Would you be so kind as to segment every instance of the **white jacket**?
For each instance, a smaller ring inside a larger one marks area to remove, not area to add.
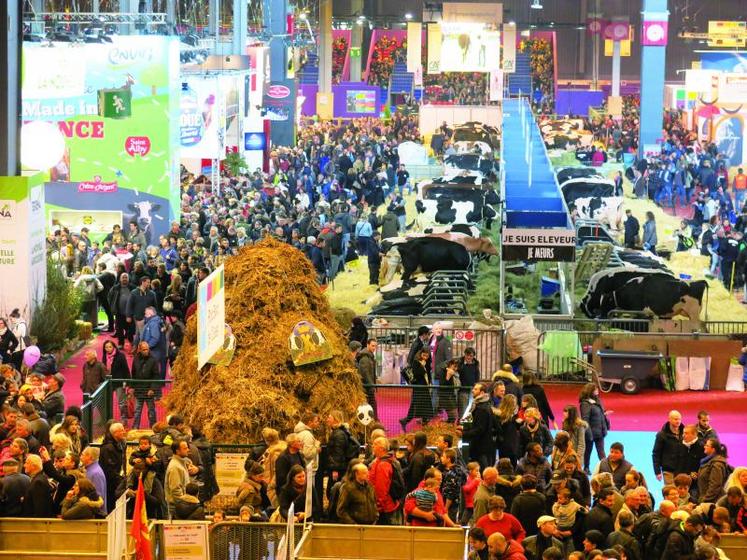
[[[300,451],[307,465],[312,464],[312,468],[313,472],[316,472],[319,466],[319,459],[320,443],[314,436],[310,428],[302,422],[298,422],[294,428],[294,432],[299,438],[303,446]]]

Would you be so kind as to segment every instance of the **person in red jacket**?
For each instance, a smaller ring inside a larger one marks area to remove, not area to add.
[[[415,526],[429,526],[433,527],[437,526],[456,527],[455,523],[450,519],[446,510],[444,501],[440,491],[436,490],[436,501],[431,511],[427,512],[421,511],[417,506],[416,498],[411,493],[406,496],[404,504],[404,510],[405,524]],[[425,487],[425,482],[431,478],[436,478],[440,488],[442,473],[437,469],[432,467],[427,470],[424,477],[424,480],[419,483],[417,489],[421,489]]]
[[[372,443],[372,451],[375,458],[369,468],[369,481],[374,487],[377,509],[379,513],[377,525],[402,525],[401,501],[395,501],[391,496],[391,487],[397,460],[389,450],[389,441],[383,437],[378,437]]]
[[[460,519],[460,524],[464,526],[468,524],[473,514],[474,508],[474,497],[481,481],[480,468],[480,464],[477,462],[471,462],[467,464],[468,472],[468,479],[462,487],[462,492],[464,500],[464,510]]]
[[[526,532],[516,517],[508,513],[505,513],[506,503],[502,496],[492,496],[488,502],[489,513],[477,520],[475,526],[483,529],[485,534],[489,536],[497,532],[502,534],[508,540],[513,540],[521,543],[526,536]]]
[[[488,546],[491,560],[527,560],[522,545],[513,540],[507,540],[505,536],[497,532],[488,537]]]

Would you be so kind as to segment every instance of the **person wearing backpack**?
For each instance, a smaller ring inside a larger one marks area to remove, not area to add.
[[[343,413],[339,410],[331,410],[328,415],[326,422],[330,432],[326,448],[326,475],[328,476],[327,489],[327,498],[329,498],[333,484],[342,479],[346,472],[350,461],[358,456],[360,449],[359,443],[353,437],[343,422]]]
[[[369,482],[373,485],[376,499],[376,504],[379,515],[377,525],[399,526],[403,523],[401,506],[405,491],[405,484],[403,472],[399,462],[389,450],[389,441],[383,437],[378,437],[372,443],[372,451],[375,458],[369,467]]]

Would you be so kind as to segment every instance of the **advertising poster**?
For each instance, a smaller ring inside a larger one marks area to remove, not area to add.
[[[427,74],[439,74],[441,71],[441,46],[442,36],[441,25],[438,23],[429,23],[427,26]]]
[[[440,67],[440,72],[485,72],[500,69],[500,32],[487,29],[481,24],[458,23],[460,24],[441,24],[442,36]]]
[[[164,558],[167,560],[203,560],[208,557],[208,538],[207,523],[204,522],[200,523],[166,523],[162,524],[164,537]]]
[[[266,87],[263,98],[263,115],[265,120],[278,121],[287,121],[292,119],[293,112],[294,96],[293,88],[289,83],[275,82],[272,82]]]
[[[516,60],[516,24],[505,24],[503,27],[503,61],[502,68],[505,73],[511,73],[515,72]]]
[[[40,171],[54,184],[45,186],[46,209],[120,211],[124,229],[130,220],[136,221],[151,240],[168,231],[169,221],[179,217],[178,133],[179,112],[179,42],[172,38],[155,36],[114,36],[109,44],[87,44],[53,43],[51,47],[35,43],[24,43],[22,70],[22,166]],[[77,191],[79,183],[89,190]]]
[[[407,72],[415,72],[417,68],[421,67],[422,53],[422,24],[418,22],[407,22]]]
[[[7,317],[13,309],[18,308],[22,316],[29,324],[36,305],[42,302],[46,289],[46,248],[44,210],[44,192],[41,175],[30,177],[0,177],[0,239],[0,316]]]
[[[229,495],[234,496],[244,477],[244,464],[250,453],[237,453],[219,452],[215,454],[216,463],[215,468],[216,479],[219,489],[219,495]]]
[[[225,335],[225,302],[224,279],[224,267],[220,266],[199,284],[198,289],[197,326],[198,348],[198,368],[202,368],[223,346]]]
[[[222,159],[225,155],[225,104],[224,97],[217,78],[188,78],[181,83],[181,90],[179,131],[180,143],[180,158],[185,159]]]
[[[503,99],[504,81],[504,72],[500,70],[490,72],[489,91],[489,101],[499,101]]]

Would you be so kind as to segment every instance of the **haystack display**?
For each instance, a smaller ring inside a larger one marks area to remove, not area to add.
[[[236,338],[236,351],[230,366],[207,365],[201,370],[197,369],[197,339],[196,316],[190,317],[183,347],[173,368],[174,385],[165,400],[170,411],[182,414],[192,423],[202,426],[208,438],[215,442],[236,443],[259,442],[262,428],[272,427],[284,433],[291,431],[303,412],[311,410],[324,414],[333,409],[341,409],[349,418],[365,399],[359,376],[350,357],[346,340],[326,300],[315,281],[313,267],[301,252],[286,244],[269,239],[255,245],[244,248],[238,256],[227,260],[225,265],[226,319]],[[321,333],[331,349],[332,358],[303,366],[293,366],[289,341],[296,325],[303,321],[309,322]]]

